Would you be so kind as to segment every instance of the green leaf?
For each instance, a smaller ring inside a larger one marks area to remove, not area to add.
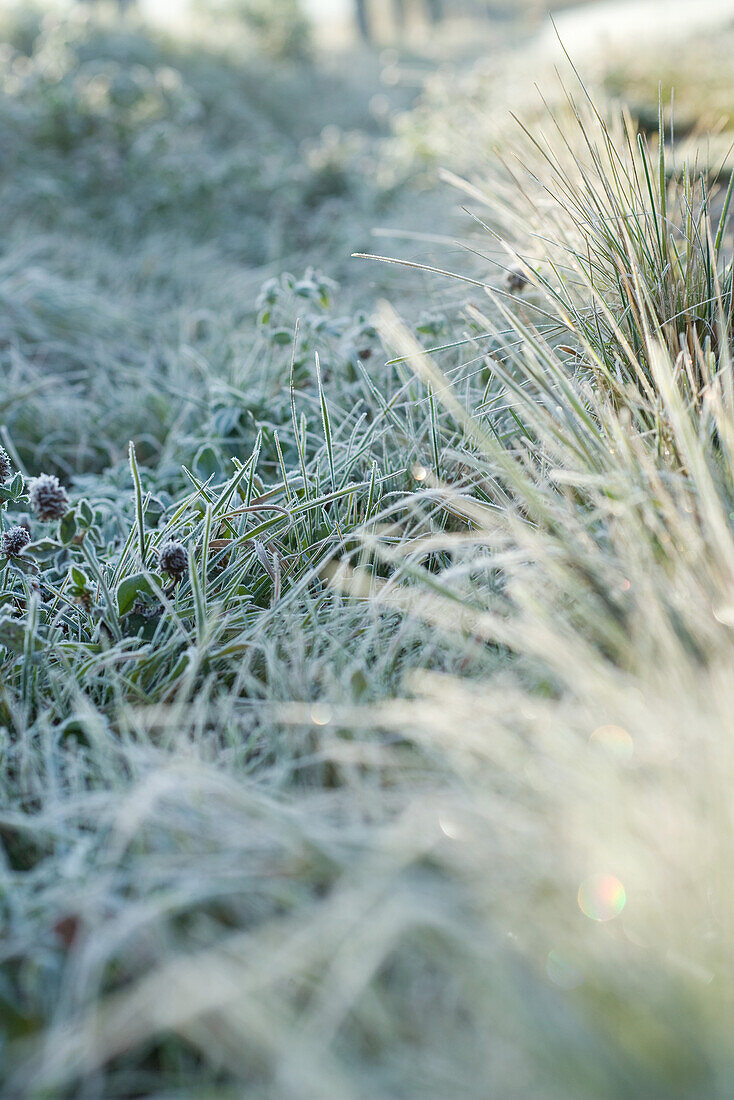
[[[139,596],[153,596],[154,594],[149,582],[148,577],[145,573],[137,573],[122,580],[118,586],[116,595],[117,595],[118,612],[121,617],[128,613]]]
[[[204,444],[198,451],[195,458],[194,463],[197,474],[203,479],[207,479],[217,476],[221,473],[222,465],[219,456],[213,447],[209,444]]]
[[[80,589],[88,589],[90,582],[86,575],[76,566],[73,564],[70,571],[73,584]]]
[[[27,622],[5,615],[0,618],[0,645],[4,646],[10,651],[22,654],[26,651]],[[34,636],[30,641],[30,652],[35,652],[42,648],[42,641]]]
[[[369,686],[368,681],[364,673],[361,669],[357,669],[352,674],[350,678],[350,685],[352,689],[353,696],[355,700],[361,700],[366,694]]]
[[[73,511],[68,511],[59,524],[59,537],[62,543],[67,546],[71,544],[76,536],[77,528],[76,518]]]
[[[20,473],[16,473],[10,483],[0,487],[0,500],[9,501],[17,501],[24,495],[24,481],[23,477]]]
[[[134,484],[134,496],[136,507],[136,514],[139,552],[142,565],[146,565],[146,545],[144,515],[143,494],[142,485],[138,468],[134,443],[130,440],[129,447],[129,461]]]
[[[145,519],[147,524],[151,526],[156,526],[165,511],[165,504],[157,497],[152,495],[148,497],[145,508]]]

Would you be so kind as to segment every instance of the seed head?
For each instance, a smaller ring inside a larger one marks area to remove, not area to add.
[[[16,525],[3,533],[1,543],[2,553],[7,557],[18,557],[31,541],[31,535],[25,526]]]
[[[12,472],[12,467],[10,459],[6,451],[0,446],[0,485],[1,485],[8,481]]]
[[[54,475],[43,474],[31,480],[29,489],[31,507],[38,519],[44,522],[60,519],[68,512],[69,502],[68,497],[65,489]]]
[[[520,293],[525,289],[528,284],[528,279],[524,272],[518,268],[513,268],[507,271],[505,278],[505,283],[509,291],[513,293]]]
[[[188,565],[188,554],[185,547],[178,541],[172,540],[165,543],[160,550],[159,555],[159,563],[161,570],[173,578],[180,578],[187,571]]]

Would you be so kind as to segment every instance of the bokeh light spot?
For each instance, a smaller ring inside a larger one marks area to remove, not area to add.
[[[634,743],[630,734],[622,727],[615,725],[603,725],[593,731],[589,738],[590,744],[599,747],[611,755],[621,760],[629,760],[634,754]]]
[[[443,834],[448,838],[452,840],[457,840],[461,839],[463,829],[453,818],[440,813],[438,819],[439,826]]]
[[[315,725],[322,726],[328,725],[332,718],[332,712],[330,706],[320,703],[315,703],[311,708],[311,720]]]
[[[612,920],[620,914],[626,903],[626,892],[620,880],[611,874],[598,874],[589,877],[581,885],[578,892],[578,903],[581,910],[590,919],[601,922]]]
[[[552,983],[565,990],[571,990],[577,988],[582,982],[582,976],[578,969],[564,953],[555,949],[549,952],[546,959],[546,973]]]

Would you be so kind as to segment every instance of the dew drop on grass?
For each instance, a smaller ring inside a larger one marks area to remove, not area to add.
[[[582,983],[582,974],[564,952],[554,949],[548,953],[546,960],[546,972],[548,977],[553,984],[564,990],[574,990]]]

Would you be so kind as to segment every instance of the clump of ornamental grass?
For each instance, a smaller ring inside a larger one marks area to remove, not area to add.
[[[373,717],[443,760],[463,794],[449,806],[436,806],[437,826],[451,844],[445,860],[487,918],[485,946],[507,935],[512,941],[496,960],[501,978],[473,1026],[505,1027],[538,1095],[612,1097],[644,1079],[646,1095],[726,1096],[732,1082],[727,1038],[734,1021],[728,996],[734,904],[727,867],[734,831],[727,807],[733,760],[728,744],[729,668],[734,656],[734,394],[730,283],[722,250],[728,195],[713,227],[707,207],[686,221],[660,214],[664,190],[632,187],[635,163],[644,182],[647,161],[641,143],[627,163],[596,112],[606,159],[590,144],[592,167],[580,174],[579,204],[589,199],[586,260],[568,244],[577,223],[565,207],[535,269],[535,313],[493,296],[502,321],[481,314],[503,351],[491,364],[519,430],[504,440],[491,423],[462,406],[440,371],[389,311],[382,312],[383,336],[463,426],[467,482],[435,485],[424,494],[427,510],[443,498],[446,508],[467,518],[464,538],[368,539],[403,583],[373,584],[373,597],[386,607],[408,609],[430,627],[451,625],[515,654],[515,672],[493,685],[422,674],[410,679],[410,696]],[[538,168],[537,193],[548,187],[545,209],[554,209],[559,178],[553,171],[575,136],[562,126]],[[458,577],[490,578],[502,571],[502,599],[490,602]],[[523,1005],[546,1003],[562,1030],[536,1031]],[[521,1077],[487,1065],[493,1090],[512,1093]],[[463,558],[462,569],[434,567],[441,549]],[[364,595],[364,585],[344,569],[340,584]],[[658,230],[668,237],[658,262],[653,253]],[[510,1012],[502,1025],[493,1013],[500,1001]]]
[[[623,406],[627,389],[633,385],[642,394],[647,427],[655,426],[658,402],[649,355],[650,337],[662,343],[677,366],[678,382],[691,402],[698,403],[711,380],[711,361],[722,351],[733,308],[731,243],[726,234],[733,183],[722,189],[715,170],[679,161],[674,143],[669,149],[661,107],[659,130],[652,147],[622,106],[597,107],[582,84],[578,99],[565,88],[566,106],[554,107],[531,129],[520,122],[515,137],[497,158],[497,171],[480,186],[470,187],[475,201],[483,190],[490,213],[486,218],[497,230],[508,251],[547,301],[545,316],[531,308],[517,318],[522,325],[535,322],[555,345],[567,345],[571,363],[582,362],[589,376]]]
[[[609,1098],[623,1094],[629,1081],[643,1081],[646,1096],[725,1096],[731,1085],[728,1038],[734,1019],[728,996],[734,904],[728,869],[734,829],[727,807],[734,766],[728,734],[732,698],[728,670],[734,657],[734,533],[734,405],[727,343],[722,340],[703,414],[681,391],[679,371],[658,333],[643,348],[669,435],[669,453],[660,453],[650,435],[634,429],[629,406],[645,399],[633,388],[623,409],[580,374],[570,378],[561,356],[550,364],[544,336],[525,325],[526,347],[513,361],[515,386],[505,396],[529,432],[507,449],[483,421],[464,411],[426,355],[388,313],[381,322],[385,338],[463,423],[465,461],[475,472],[478,486],[435,484],[423,493],[426,511],[440,503],[466,518],[465,535],[400,540],[394,527],[388,537],[370,536],[369,546],[395,570],[390,583],[373,582],[372,596],[382,606],[408,611],[431,628],[457,628],[514,654],[513,666],[496,681],[475,682],[421,672],[409,678],[409,697],[376,710],[369,720],[425,749],[451,783],[422,807],[437,839],[431,855],[442,868],[438,897],[460,897],[480,919],[480,931],[468,920],[455,935],[469,960],[459,995],[471,1031],[503,1037],[518,1061],[472,1052],[474,1071],[494,1093]],[[488,600],[478,582],[468,591],[460,576],[490,579],[502,570],[504,599]],[[365,596],[365,585],[345,571],[340,584]],[[503,507],[486,502],[486,486],[505,493]],[[490,990],[484,999],[467,973],[473,967]],[[450,550],[455,562],[437,571],[436,553]],[[437,947],[433,962],[440,967],[451,951]]]
[[[21,525],[15,525],[3,532],[0,544],[4,555],[9,558],[15,558],[20,556],[25,548],[31,543],[31,536],[27,528]]]
[[[67,492],[55,475],[42,474],[29,482],[29,498],[32,511],[40,521],[47,522],[62,519],[69,509],[69,501]]]

